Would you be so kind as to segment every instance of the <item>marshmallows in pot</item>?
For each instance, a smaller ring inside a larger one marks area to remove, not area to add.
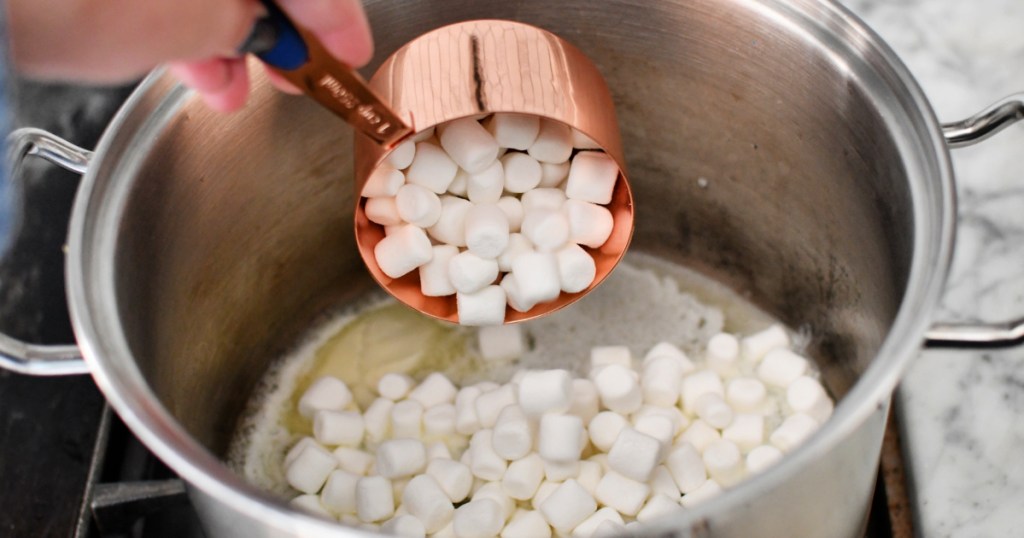
[[[504,323],[506,306],[523,313],[562,294],[586,291],[596,278],[596,265],[590,250],[600,248],[610,237],[614,222],[608,207],[621,172],[616,162],[585,135],[561,123],[529,115],[498,113],[479,119],[467,118],[451,121],[400,144],[370,176],[363,189],[365,215],[372,222],[385,228],[385,236],[374,248],[375,259],[382,272],[393,279],[417,273],[423,295],[431,297],[455,296],[460,325],[496,325]]]

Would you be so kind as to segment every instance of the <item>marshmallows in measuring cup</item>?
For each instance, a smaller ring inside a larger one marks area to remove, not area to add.
[[[367,219],[385,228],[385,236],[373,249],[377,264],[387,276],[398,279],[417,270],[423,295],[434,297],[455,296],[460,325],[498,325],[504,322],[506,305],[521,313],[558,298],[561,293],[578,293],[590,287],[596,275],[596,264],[588,249],[598,249],[610,238],[614,219],[608,207],[620,174],[618,165],[589,137],[559,122],[529,115],[496,113],[482,119],[462,118],[422,132],[397,147],[369,177],[363,191]]]

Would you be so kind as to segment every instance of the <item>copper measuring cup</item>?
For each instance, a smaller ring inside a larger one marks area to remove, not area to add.
[[[355,188],[357,196],[376,167],[381,165],[396,145],[413,134],[452,120],[503,112],[531,114],[563,123],[589,136],[619,165],[620,173],[608,208],[614,217],[610,238],[600,248],[585,248],[595,260],[596,276],[588,288],[578,293],[561,293],[555,301],[539,304],[525,313],[506,307],[505,324],[546,315],[572,303],[598,286],[611,272],[627,250],[633,229],[633,200],[626,176],[622,145],[611,95],[600,72],[579,49],[549,32],[523,23],[499,20],[477,20],[453,24],[429,32],[404,45],[383,62],[368,84],[357,74],[328,55],[311,35],[293,26],[278,31],[275,48],[259,54],[260,58],[314,99],[352,124],[358,130],[355,146]],[[374,279],[398,300],[430,316],[451,322],[458,322],[455,296],[427,297],[420,290],[418,270],[396,279],[386,276],[375,261],[374,247],[385,236],[383,227],[369,221],[364,212],[365,199],[358,195],[354,226],[361,256]],[[285,17],[271,5],[271,17]]]

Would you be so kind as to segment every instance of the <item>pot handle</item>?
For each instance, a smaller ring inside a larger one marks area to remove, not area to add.
[[[44,345],[25,342],[0,332],[0,368],[28,375],[47,376],[79,374],[88,373],[88,369],[77,346],[73,345]],[[8,159],[7,163],[10,181],[20,181],[22,167],[27,156],[39,157],[75,173],[84,174],[92,157],[92,152],[78,147],[48,132],[32,128],[24,128],[13,131],[7,140]]]
[[[972,323],[962,324],[940,323],[934,324],[925,336],[925,347],[980,348],[993,348],[1014,346],[1024,343],[1024,318],[1019,318],[1008,322],[998,323]],[[950,148],[955,148],[969,146],[984,140],[1017,121],[1024,120],[1024,92],[1008,96],[975,115],[962,121],[942,125],[943,133]]]

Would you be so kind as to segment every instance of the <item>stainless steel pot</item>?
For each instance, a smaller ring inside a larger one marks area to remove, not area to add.
[[[831,422],[779,465],[698,508],[655,526],[667,536],[852,536],[862,533],[892,390],[922,343],[946,276],[953,240],[955,199],[947,145],[968,144],[1024,115],[1024,95],[1009,99],[967,122],[941,128],[915,81],[880,39],[847,11],[832,2],[764,0],[563,1],[367,2],[382,58],[419,33],[456,20],[492,17],[521,20],[551,30],[576,44],[598,64],[615,94],[637,206],[634,247],[697,268],[740,290],[791,326],[809,328],[814,337],[811,349],[831,390],[842,399]],[[184,478],[211,536],[295,536],[359,534],[304,515],[247,485],[220,462],[246,399],[272,359],[288,348],[318,315],[372,286],[357,254],[352,233],[352,141],[348,127],[306,100],[282,96],[257,76],[251,106],[231,117],[211,113],[163,72],[155,73],[133,94],[91,155],[37,131],[18,133],[13,157],[37,154],[83,173],[69,234],[67,265],[68,298],[83,364],[74,347],[50,348],[0,338],[6,367],[38,375],[89,371],[118,413],[141,440]],[[1019,340],[1022,324],[1010,324],[1001,332],[985,327],[946,327],[931,334],[937,343]]]

